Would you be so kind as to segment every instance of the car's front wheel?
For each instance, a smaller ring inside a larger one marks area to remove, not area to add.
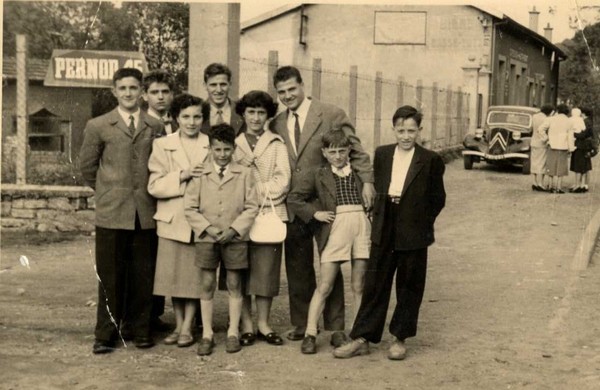
[[[473,166],[473,156],[469,155],[464,155],[463,157],[464,165],[464,169],[467,170],[471,170]]]

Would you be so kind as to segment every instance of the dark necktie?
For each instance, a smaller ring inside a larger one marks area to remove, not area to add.
[[[223,114],[222,116],[223,112],[222,110],[218,110],[217,112],[216,125],[224,123]]]
[[[220,179],[221,180],[222,180],[224,176],[224,172],[226,168],[226,167],[221,166],[223,167],[221,167],[220,166],[219,171],[218,175]]]
[[[296,152],[298,152],[299,145],[300,143],[300,138],[301,132],[299,122],[299,116],[298,114],[294,112],[293,114],[295,118],[294,133],[295,140],[295,144]]]
[[[130,120],[128,128],[130,132],[131,135],[133,136],[135,132],[135,123],[134,116],[132,115],[130,115],[129,120]]]

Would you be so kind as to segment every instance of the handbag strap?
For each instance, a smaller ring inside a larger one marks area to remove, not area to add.
[[[272,212],[275,213],[275,209],[273,201],[271,196],[270,195],[270,187],[268,182],[264,183],[264,184],[266,188],[266,192],[261,205],[259,212],[260,213],[262,212],[264,207],[267,200],[268,198],[271,208]]]

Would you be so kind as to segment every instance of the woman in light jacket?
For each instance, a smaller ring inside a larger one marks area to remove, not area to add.
[[[183,197],[187,184],[191,177],[192,168],[203,163],[207,156],[209,145],[208,136],[200,132],[202,121],[202,99],[188,94],[181,94],[174,99],[171,111],[172,117],[177,120],[179,127],[177,132],[154,141],[153,150],[148,162],[150,174],[148,188],[149,193],[157,199],[157,211],[153,218],[157,221],[157,233],[159,240],[154,287],[154,295],[171,296],[176,320],[176,327],[173,333],[165,338],[164,343],[169,345],[176,344],[180,347],[187,347],[194,343],[191,328],[200,295],[200,275],[195,264],[195,247],[191,227],[184,216]]]
[[[276,114],[277,105],[267,92],[260,91],[251,91],[245,95],[236,103],[236,112],[244,118],[244,125],[236,140],[236,151],[233,158],[243,165],[251,167],[257,186],[260,201],[263,201],[268,192],[273,201],[276,213],[283,222],[288,220],[285,201],[289,188],[291,174],[286,146],[282,138],[265,127],[267,120]],[[249,251],[249,267],[246,279],[246,287],[241,326],[242,334],[240,341],[245,346],[253,344],[256,338],[264,340],[273,345],[283,345],[282,338],[269,326],[269,316],[273,297],[278,296],[280,280],[280,270],[283,244],[262,244],[250,242]],[[254,333],[251,312],[251,295],[255,296],[257,311],[257,334]],[[265,211],[270,211],[270,205],[267,201]]]

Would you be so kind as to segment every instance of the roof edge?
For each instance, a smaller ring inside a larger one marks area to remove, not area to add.
[[[253,18],[241,23],[241,31],[242,33],[247,29],[263,23],[269,20],[274,19],[287,13],[295,10],[306,4],[302,3],[297,3],[295,4],[288,4],[266,12]]]

